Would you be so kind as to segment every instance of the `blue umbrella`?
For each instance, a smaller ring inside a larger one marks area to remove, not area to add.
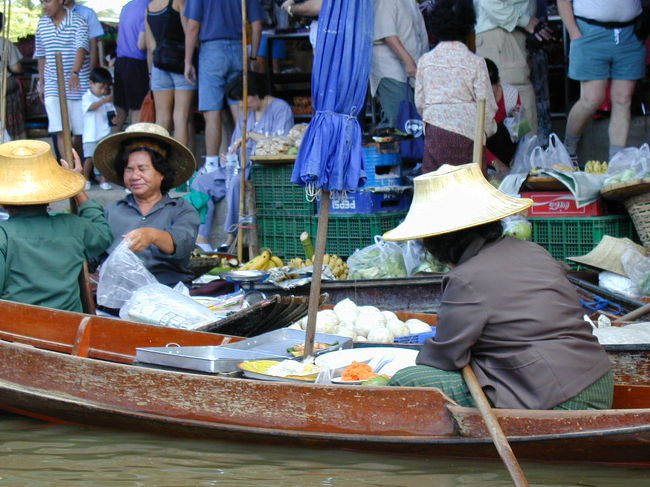
[[[365,183],[366,177],[362,160],[362,134],[357,117],[363,108],[368,82],[371,60],[374,25],[373,0],[325,0],[319,17],[316,50],[312,73],[312,102],[315,112],[303,139],[292,174],[292,182],[310,187],[315,190],[321,189],[329,191],[353,191]]]
[[[315,114],[304,136],[292,174],[292,182],[307,186],[307,194],[322,193],[310,292],[304,354],[309,357],[313,351],[317,310],[320,294],[322,266],[328,223],[330,192],[354,191],[364,184],[366,179],[362,158],[362,136],[357,116],[363,108],[369,76],[374,25],[373,0],[324,0],[319,19],[316,53],[312,73],[312,102]]]

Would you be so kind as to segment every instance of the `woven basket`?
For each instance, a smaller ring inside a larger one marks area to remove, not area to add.
[[[624,201],[625,206],[630,216],[642,243],[646,248],[650,248],[650,192],[629,198]]]

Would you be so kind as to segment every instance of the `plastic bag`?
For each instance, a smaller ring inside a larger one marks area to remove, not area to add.
[[[530,170],[533,166],[531,164],[531,155],[534,149],[539,146],[537,135],[526,135],[520,140],[511,165],[511,174],[528,174]]]
[[[641,147],[637,148],[633,147],[628,147],[618,152],[614,155],[609,163],[606,173],[607,179],[603,182],[603,186],[607,186],[613,184],[639,178],[650,177],[650,148],[646,142]]]
[[[544,151],[545,165],[539,167],[542,167],[563,170],[564,167],[567,170],[573,170],[577,169],[568,152],[561,140],[555,133],[551,133],[549,137],[549,143],[545,151]]]
[[[532,240],[532,226],[529,220],[522,215],[518,214],[506,217],[501,220],[503,228],[503,234],[509,236],[528,241]]]
[[[424,247],[421,240],[410,240],[400,243],[402,249],[406,271],[408,276],[413,276],[422,272],[428,273],[441,272],[448,272],[449,268],[435,259]]]
[[[375,236],[375,244],[356,251],[348,258],[347,262],[349,271],[348,275],[348,279],[368,279],[387,278],[406,277],[407,273],[402,250],[399,244],[385,241],[379,236]]]
[[[613,272],[607,271],[601,271],[599,274],[599,280],[598,285],[604,289],[637,299],[641,294],[639,290],[632,280],[629,278]]]
[[[121,308],[119,318],[175,328],[192,329],[213,322],[219,319],[210,309],[198,303],[180,290],[186,287],[179,283],[174,289],[159,283],[152,283],[144,286],[135,291],[127,302]]]
[[[641,296],[645,296],[650,295],[650,258],[643,255],[634,248],[628,247],[624,252],[621,259],[623,266],[627,275],[638,289]]]
[[[502,121],[508,131],[512,142],[515,143],[519,141],[523,136],[529,133],[532,129],[530,122],[526,116],[524,107],[519,105],[512,110],[511,114]]]
[[[128,248],[129,240],[125,238],[113,251],[101,266],[99,273],[99,280],[97,288],[97,301],[99,305],[109,308],[120,309],[136,290],[148,284],[157,283],[156,279],[145,267],[139,257]]]

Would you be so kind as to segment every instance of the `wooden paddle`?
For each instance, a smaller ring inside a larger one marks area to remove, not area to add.
[[[493,442],[516,487],[527,487],[529,484],[516,458],[484,392],[470,364],[461,369],[464,379],[487,427]],[[477,106],[477,117],[476,130],[473,149],[473,162],[478,163],[482,168],[483,152],[483,138],[485,118],[485,99],[479,99]]]
[[[648,303],[616,319],[614,323],[621,323],[627,321],[632,321],[646,314],[650,313],[650,303]]]
[[[58,86],[62,125],[62,131],[60,135],[63,139],[64,152],[63,157],[72,169],[74,166],[74,159],[72,151],[72,136],[68,111],[64,72],[61,52],[56,52],[55,56],[57,75],[57,82]],[[89,274],[87,261],[83,260],[82,267],[78,280],[83,309],[85,313],[96,314],[96,308],[89,282]],[[70,209],[71,213],[78,213],[78,207],[73,196],[70,200]]]
[[[486,397],[470,364],[462,368],[463,377],[468,387],[476,405],[484,420],[494,444],[516,487],[528,487],[529,485],[524,473],[519,464],[499,423],[489,402]]]

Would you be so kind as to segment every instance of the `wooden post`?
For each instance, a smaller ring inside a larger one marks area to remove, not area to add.
[[[248,99],[248,44],[247,27],[248,19],[247,13],[246,0],[241,0],[242,16],[242,47],[243,69],[242,106],[242,117],[241,144],[240,149],[241,153],[240,164],[240,186],[239,209],[239,220],[245,213],[245,205],[247,153],[247,133]],[[244,232],[241,224],[238,224],[237,239],[237,256],[240,262],[243,262],[243,252]]]
[[[325,250],[325,246],[328,228],[330,197],[330,192],[325,190],[321,190],[320,208],[319,215],[317,233],[313,261],[313,268],[308,305],[308,313],[305,342],[304,356],[308,357],[313,354],[316,320],[320,298],[322,269]]]

